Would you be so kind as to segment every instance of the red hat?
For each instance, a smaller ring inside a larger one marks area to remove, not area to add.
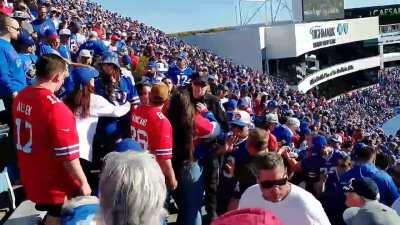
[[[235,210],[227,213],[221,216],[215,220],[213,222],[211,225],[284,225],[274,214],[268,211],[261,209],[241,209],[239,210]]]
[[[117,35],[115,34],[111,36],[111,40],[114,41],[119,41],[120,39],[121,38]]]
[[[12,12],[13,14],[13,9],[5,6],[3,3],[0,3],[0,13],[7,15],[7,16],[11,16]]]

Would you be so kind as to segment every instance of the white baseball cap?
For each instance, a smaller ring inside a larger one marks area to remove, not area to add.
[[[62,29],[59,31],[59,35],[66,35],[70,36],[71,35],[71,31],[68,29]]]
[[[237,110],[239,111],[234,111],[232,115],[232,119],[231,124],[236,125],[241,127],[250,126],[252,125],[251,117],[249,113],[245,111],[241,110]]]
[[[90,51],[86,49],[84,49],[80,51],[79,56],[80,57],[84,57],[91,58],[92,56]]]

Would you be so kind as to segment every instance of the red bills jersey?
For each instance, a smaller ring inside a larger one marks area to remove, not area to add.
[[[132,138],[141,144],[142,148],[148,150],[155,155],[157,160],[167,160],[172,158],[172,146],[173,144],[172,129],[171,125],[169,121],[162,112],[159,107],[149,106],[142,105],[132,111],[131,122],[131,126]]]
[[[71,177],[64,168],[63,161],[67,160],[71,160],[79,158],[79,140],[75,123],[75,119],[69,108],[47,89],[42,88],[28,87],[18,94],[13,104],[14,139],[16,146],[19,166],[22,180],[28,199],[39,204],[62,204],[66,195],[73,195],[78,189],[80,185],[79,182]]]
[[[195,147],[200,141],[200,139],[204,139],[209,137],[209,136],[213,134],[215,128],[213,124],[207,119],[200,114],[201,113],[196,113],[193,117],[194,123],[195,127],[194,125],[195,132],[194,143]]]

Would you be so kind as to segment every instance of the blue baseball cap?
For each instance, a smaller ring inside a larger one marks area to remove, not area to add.
[[[98,77],[99,73],[98,71],[92,68],[88,67],[78,67],[80,68],[73,69],[71,72],[73,79],[76,85],[80,85],[85,86],[89,83],[92,78]]]
[[[35,43],[32,37],[31,36],[26,30],[23,29],[22,28],[18,38],[18,42],[21,44],[27,45],[29,46],[33,46]]]
[[[118,59],[118,55],[114,53],[107,53],[109,54],[105,54],[102,59],[101,64],[112,64],[119,68],[120,68],[119,60]]]
[[[268,102],[267,107],[271,109],[276,108],[278,108],[279,105],[277,101],[273,100],[272,100]]]
[[[187,59],[187,54],[185,52],[181,52],[178,56],[178,59],[182,60]]]
[[[115,144],[114,149],[112,149],[116,152],[124,152],[129,151],[142,152],[144,151],[139,143],[130,138],[127,138]]]
[[[238,103],[238,108],[241,109],[245,109],[249,107],[250,105],[250,104],[247,99],[243,98],[241,98],[241,100],[240,98],[238,102],[237,105]]]

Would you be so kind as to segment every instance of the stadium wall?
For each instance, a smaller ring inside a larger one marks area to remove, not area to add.
[[[264,33],[266,29],[263,27],[249,27],[245,28],[215,33],[205,33],[182,37],[180,38],[184,41],[192,45],[195,45],[219,55],[220,57],[232,59],[234,63],[245,65],[256,69],[260,72],[262,72],[262,49],[265,45],[264,43],[265,37]]]
[[[387,136],[391,135],[395,136],[397,132],[400,128],[400,115],[397,116],[389,120],[382,125],[382,128]]]

